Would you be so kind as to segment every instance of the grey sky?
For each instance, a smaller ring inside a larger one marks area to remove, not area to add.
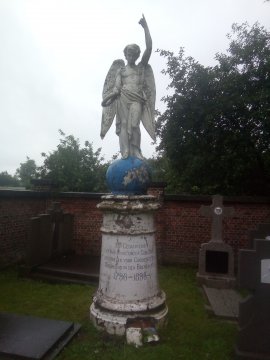
[[[99,138],[101,114],[101,97],[104,79],[110,66],[114,59],[123,58],[123,49],[127,43],[136,43],[144,50],[144,31],[138,23],[143,12],[147,20],[153,40],[153,52],[150,62],[155,73],[157,92],[157,108],[162,111],[165,106],[159,101],[166,93],[167,80],[160,72],[164,66],[164,60],[154,51],[158,48],[177,52],[180,46],[185,47],[186,55],[190,55],[205,65],[213,65],[215,52],[224,52],[229,44],[225,34],[230,33],[232,22],[242,23],[246,21],[251,24],[257,21],[269,29],[270,3],[259,0],[141,0],[134,1],[120,0],[0,0],[0,42],[1,46],[0,69],[0,117],[1,121],[0,142],[0,172],[5,171],[13,173],[28,156],[36,161],[39,166],[42,162],[40,153],[54,150],[59,142],[58,128],[80,139],[82,145],[85,140],[93,142],[94,150],[102,146],[102,152],[108,160],[118,151],[118,138],[115,134],[114,123],[103,141]],[[142,131],[142,153],[149,158],[155,151],[147,132]]]

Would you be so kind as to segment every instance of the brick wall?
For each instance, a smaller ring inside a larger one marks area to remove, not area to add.
[[[167,195],[164,199],[164,204],[162,209],[157,216],[157,242],[161,258],[165,263],[169,262],[192,263],[197,264],[198,260],[198,251],[201,244],[209,241],[211,237],[211,219],[203,216],[199,214],[199,208],[203,205],[211,205],[211,197],[207,196],[202,196],[198,197],[192,196],[177,196]],[[235,210],[235,215],[231,218],[225,218],[223,221],[223,240],[233,247],[236,260],[239,249],[248,248],[250,243],[249,238],[249,232],[256,229],[259,224],[270,223],[270,198],[258,198],[236,197],[232,198],[224,197],[224,206],[232,206]]]
[[[97,256],[100,254],[101,244],[101,236],[100,229],[102,222],[102,216],[101,212],[97,209],[97,205],[100,201],[100,194],[77,194],[63,194],[60,199],[57,200],[61,202],[61,206],[64,211],[68,213],[72,213],[74,216],[74,246],[73,248],[76,253],[81,255],[84,254],[89,254]]]
[[[27,235],[31,217],[36,216],[41,213],[46,213],[53,200],[60,201],[63,211],[74,214],[74,235],[73,248],[77,254],[85,254],[100,255],[101,239],[100,229],[102,221],[102,213],[95,207],[100,200],[100,194],[80,193],[62,193],[57,196],[50,193],[30,191],[10,191],[0,190],[0,267],[5,265],[24,260],[27,244]],[[157,241],[158,257],[160,262],[167,263],[190,263],[197,264],[200,244],[210,240],[211,226],[211,220],[200,215],[198,211],[201,205],[211,205],[211,196],[180,196],[166,195],[159,197],[163,204],[162,208],[156,213]],[[238,249],[249,247],[249,231],[256,229],[258,224],[270,222],[270,198],[234,198],[224,197],[224,206],[233,206],[235,210],[235,217],[223,220],[223,235],[224,241],[231,245],[237,255]],[[162,195],[156,188],[153,192]]]
[[[0,193],[0,267],[23,260],[26,250],[30,218],[37,215],[37,214],[44,213],[47,207],[47,197],[42,193],[36,193],[33,197],[32,192],[23,191],[1,190]]]

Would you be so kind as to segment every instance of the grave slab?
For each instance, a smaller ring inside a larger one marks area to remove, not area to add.
[[[55,358],[79,330],[81,325],[71,322],[47,319],[30,316],[12,314],[8,313],[0,313],[0,359],[51,360]]]
[[[56,257],[45,264],[32,268],[30,272],[28,266],[22,265],[20,267],[20,276],[29,278],[39,280],[45,281],[53,283],[63,283],[86,284],[95,284],[98,282],[99,278],[100,258],[95,256],[87,255],[81,255],[71,254]]]
[[[239,315],[239,303],[242,299],[239,293],[232,289],[221,289],[211,288],[203,285],[203,290],[209,302],[210,310],[215,316],[220,317],[227,319],[236,320]]]

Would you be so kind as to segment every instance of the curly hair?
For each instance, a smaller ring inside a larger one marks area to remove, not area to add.
[[[141,51],[139,46],[136,44],[131,44],[127,45],[124,49],[124,54],[126,58],[127,50],[130,49],[136,54],[136,61],[139,58],[140,54]]]

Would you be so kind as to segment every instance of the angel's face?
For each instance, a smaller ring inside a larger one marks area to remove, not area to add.
[[[138,57],[138,53],[131,48],[128,48],[126,51],[125,56],[128,63],[128,64],[133,65],[134,65]]]

